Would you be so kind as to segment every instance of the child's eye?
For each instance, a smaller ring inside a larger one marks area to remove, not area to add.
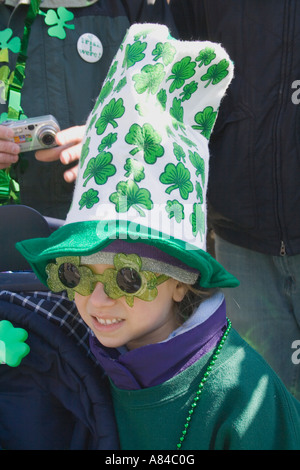
[[[58,276],[63,285],[69,288],[73,288],[77,286],[80,282],[80,274],[78,269],[74,264],[66,262],[66,263],[61,264],[58,270]]]

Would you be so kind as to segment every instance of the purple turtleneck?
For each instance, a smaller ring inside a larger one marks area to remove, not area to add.
[[[93,353],[97,360],[103,368],[108,376],[116,386],[123,389],[132,390],[154,386],[162,383],[184,370],[205,354],[214,348],[219,341],[223,333],[227,323],[226,318],[226,312],[225,301],[224,299],[206,320],[191,328],[160,343],[150,344],[121,354],[117,349],[102,346],[95,336],[90,336],[90,346]]]

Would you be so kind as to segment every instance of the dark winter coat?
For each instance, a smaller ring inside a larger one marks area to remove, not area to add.
[[[0,320],[9,320],[14,327],[21,327],[29,333],[26,343],[30,346],[30,352],[17,367],[0,364],[0,448],[10,450],[103,450],[118,449],[118,440],[113,409],[106,379],[101,368],[97,365],[88,348],[88,331],[76,311],[74,304],[64,297],[45,292],[31,294],[11,293],[3,291],[0,294]]]
[[[300,3],[296,0],[241,0],[237,1],[203,0],[171,0],[180,36],[185,39],[208,39],[222,44],[235,64],[235,77],[221,106],[210,144],[211,156],[208,195],[211,221],[216,232],[228,241],[247,248],[268,254],[277,255],[285,252],[292,255],[300,253],[300,89]]]

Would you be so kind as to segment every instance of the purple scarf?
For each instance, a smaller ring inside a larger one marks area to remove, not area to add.
[[[147,345],[121,354],[117,349],[102,346],[95,336],[90,336],[90,346],[93,353],[97,360],[103,368],[108,376],[116,386],[122,389],[133,390],[155,386],[164,382],[184,370],[216,346],[220,339],[226,326],[226,314],[225,299],[220,306],[202,323],[185,332],[163,342]]]

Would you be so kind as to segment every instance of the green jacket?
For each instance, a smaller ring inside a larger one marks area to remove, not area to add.
[[[181,450],[267,450],[300,449],[300,404],[286,389],[278,377],[260,356],[232,330],[210,374],[194,412]],[[187,369],[161,385],[145,389],[132,391],[117,389],[112,383],[111,388],[119,432],[121,449],[125,450],[175,450],[199,385],[212,353],[207,354]]]
[[[84,124],[95,102],[114,56],[130,24],[137,22],[160,22],[166,24],[174,31],[166,1],[157,1],[154,6],[148,5],[147,0],[114,0],[98,1],[72,0],[64,1],[42,0],[40,9],[43,14],[38,14],[31,28],[25,72],[26,76],[22,92],[21,105],[26,116],[31,117],[52,114],[59,122],[61,129]],[[74,187],[63,180],[63,174],[66,169],[60,162],[45,163],[36,161],[33,153],[24,153],[18,164],[14,166],[13,175],[20,185],[21,195],[21,202],[36,209],[46,216],[64,218],[68,211]],[[9,0],[0,3],[0,33],[9,27],[12,31],[12,37],[22,38],[28,0]],[[55,6],[63,6],[74,15],[74,19],[66,22],[70,27],[64,26],[65,39],[48,35],[51,25],[45,23],[45,14]],[[15,65],[18,54],[9,49],[12,43],[1,41],[0,35],[0,52],[8,46],[9,60],[0,62],[0,123],[8,109],[3,94],[3,83],[7,86]],[[84,33],[92,33],[102,42],[103,55],[97,62],[89,63],[80,56],[77,49],[77,41]]]

